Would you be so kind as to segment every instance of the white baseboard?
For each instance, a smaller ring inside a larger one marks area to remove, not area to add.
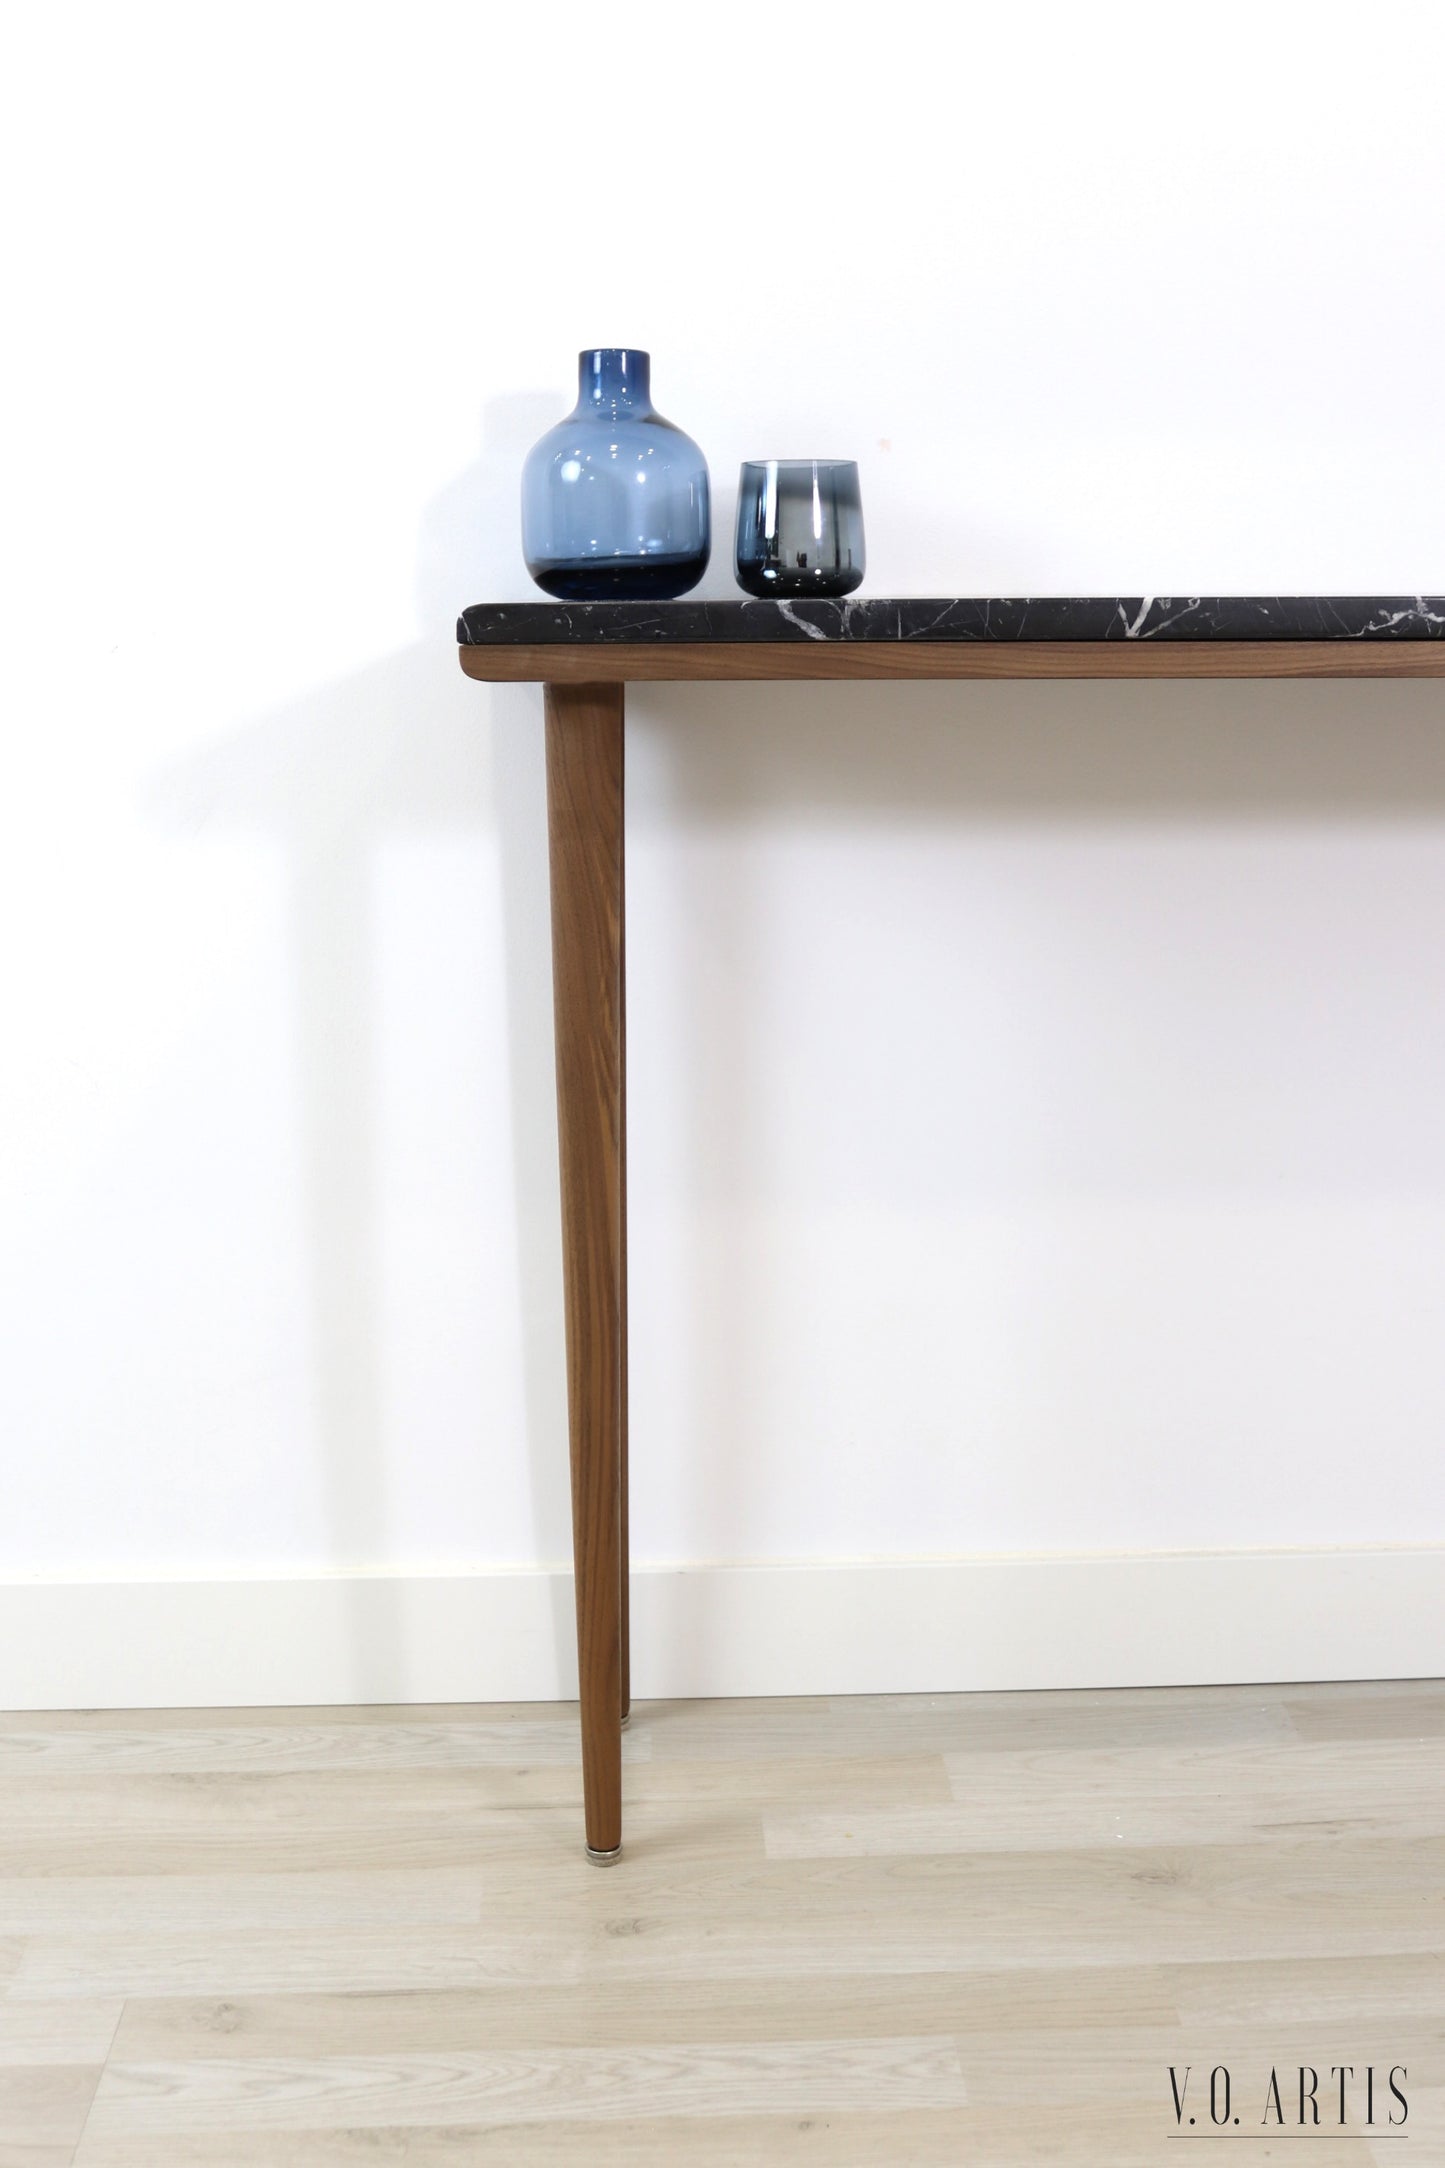
[[[909,1692],[1442,1676],[1445,1672],[1445,1547],[979,1557],[946,1561],[642,1568],[633,1573],[633,1666],[636,1697]],[[0,1707],[15,1709],[318,1704],[558,1699],[576,1694],[571,1576],[542,1570],[423,1575],[367,1574],[258,1579],[0,1583]]]

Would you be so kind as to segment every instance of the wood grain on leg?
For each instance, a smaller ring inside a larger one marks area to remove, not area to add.
[[[546,687],[545,699],[554,984],[574,1545],[586,1830],[589,1852],[614,1855],[621,1843],[621,1717],[623,1709],[622,1472],[624,1429],[625,1230],[623,1188],[623,687],[584,685]]]
[[[628,1494],[629,1477],[628,1420],[629,1402],[628,1369],[627,1172],[626,1127],[626,954],[625,931],[625,854],[619,834],[618,863],[619,933],[619,1013],[617,1031],[619,1075],[619,1196],[621,1260],[619,1282],[620,1339],[619,1534],[620,1610],[620,1717],[624,1726],[630,1719],[630,1557]]]

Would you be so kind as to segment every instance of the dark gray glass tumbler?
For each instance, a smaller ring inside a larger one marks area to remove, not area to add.
[[[865,570],[864,538],[858,468],[852,460],[771,460],[741,464],[737,512],[735,566],[737,581],[748,592],[759,597],[844,596],[860,586]]]

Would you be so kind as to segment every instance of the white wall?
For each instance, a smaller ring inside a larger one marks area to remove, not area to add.
[[[535,1592],[568,1551],[539,693],[463,682],[450,636],[461,603],[526,594],[515,495],[523,450],[566,406],[584,342],[649,346],[658,402],[705,445],[719,500],[708,595],[728,595],[732,483],[740,457],[817,450],[860,458],[874,593],[1445,591],[1445,312],[1435,242],[1445,169],[1429,5],[1378,10],[1365,36],[1317,5],[1039,10],[338,7],[38,9],[11,25],[0,146],[7,209],[0,1129],[0,1577],[12,1582],[0,1699],[285,1696],[288,1634],[258,1600],[217,1657],[184,1598],[164,1639],[202,1651],[175,1671],[136,1655],[119,1583],[240,1584],[510,1574]],[[650,1565],[1437,1546],[1431,1587],[1445,1590],[1445,964],[1445,692],[1432,684],[640,689],[629,707],[634,1552]],[[1445,1638],[1386,1571],[1319,1648],[1319,1666],[1445,1669]],[[1092,1641],[1093,1598],[1054,1621],[1080,1678],[1156,1676],[1165,1596]],[[541,1639],[499,1624],[476,1690],[547,1693],[567,1679],[565,1585],[550,1578]],[[937,1677],[882,1594],[873,1627],[903,1686],[1036,1677],[1008,1642]],[[867,1683],[829,1665],[824,1581],[789,1575],[782,1610],[820,1662],[789,1685]],[[705,1574],[679,1691],[738,1683]],[[1242,1652],[1191,1661],[1267,1673],[1295,1598],[1266,1575]],[[392,1684],[385,1612],[354,1617],[369,1658],[308,1677],[315,1692]],[[1046,1576],[1010,1584],[1022,1635],[1050,1631]],[[466,1691],[424,1655],[406,1686]],[[73,1589],[72,1642],[54,1632],[53,1583]]]

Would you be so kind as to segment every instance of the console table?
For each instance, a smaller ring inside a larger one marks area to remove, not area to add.
[[[621,1848],[621,1729],[628,1715],[627,1362],[623,756],[624,690],[628,681],[1355,677],[1445,677],[1445,596],[1284,598],[1002,598],[480,604],[463,612],[458,628],[462,669],[475,680],[544,683],[571,1472],[586,1843],[594,1861],[615,1860]]]

